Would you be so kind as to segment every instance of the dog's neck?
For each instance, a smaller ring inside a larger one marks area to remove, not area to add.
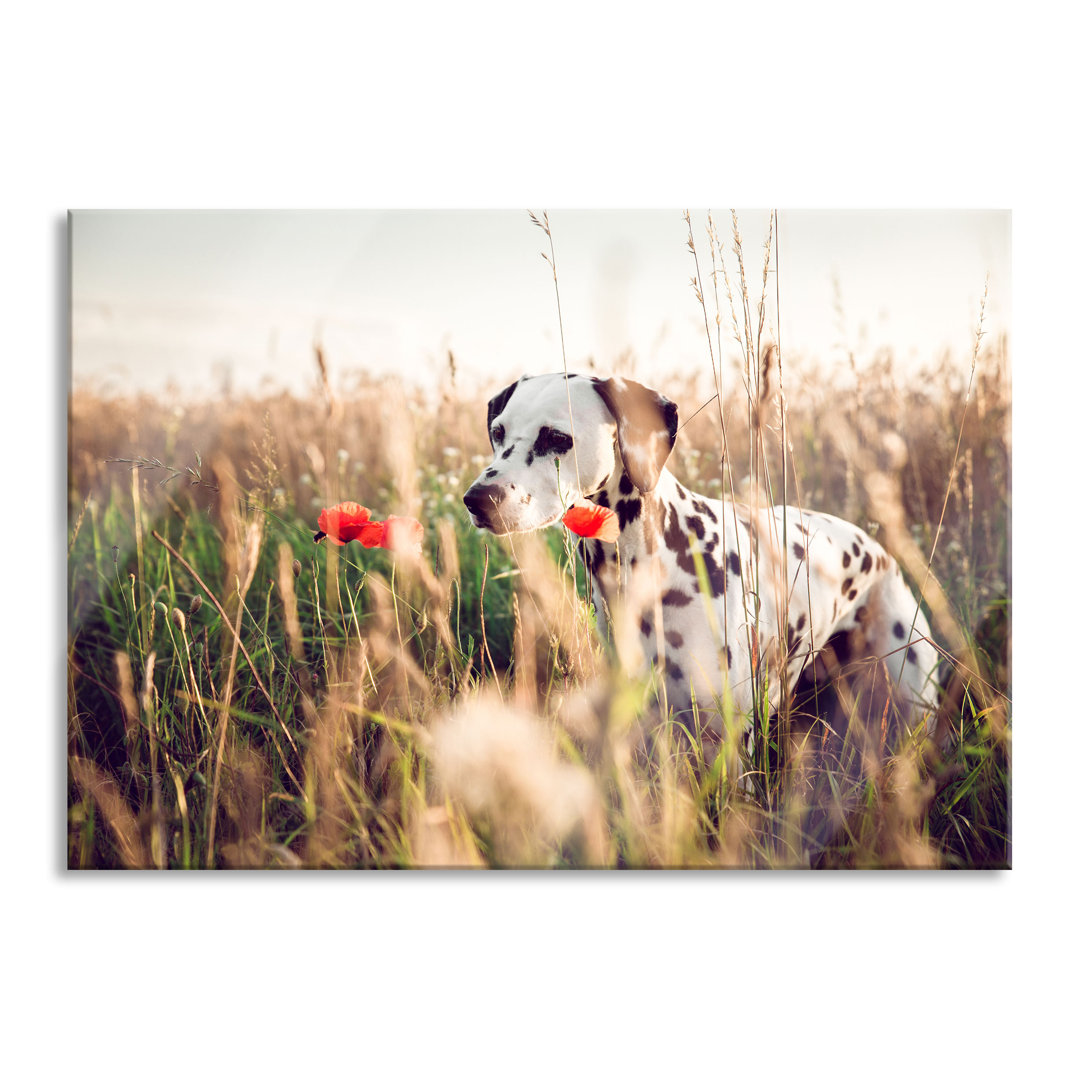
[[[668,505],[686,493],[674,476],[664,467],[653,491],[643,492],[635,488],[616,453],[615,468],[602,487],[590,497],[593,502],[612,509],[618,517],[620,530],[616,548],[595,539],[584,541],[587,561],[605,598],[611,599],[621,583],[625,583],[635,566],[654,555],[662,540]]]

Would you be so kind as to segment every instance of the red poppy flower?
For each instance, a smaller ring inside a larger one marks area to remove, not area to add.
[[[383,546],[385,522],[370,521],[362,525],[356,538],[365,548],[371,548]]]
[[[600,506],[587,500],[582,500],[567,510],[562,519],[564,526],[576,534],[586,538],[595,538],[607,543],[614,543],[620,534],[618,518],[614,511],[607,507]]]
[[[341,546],[354,539],[359,539],[365,527],[369,524],[371,510],[354,502],[342,502],[333,507],[323,509],[318,519],[319,532],[314,535],[316,543],[327,536],[334,544]]]
[[[384,522],[370,520],[370,510],[354,502],[345,502],[323,510],[318,518],[319,531],[313,535],[316,542],[328,537],[335,545],[343,546],[354,539],[367,548],[381,547],[408,556],[420,558],[423,533],[423,525],[416,519],[391,516]]]
[[[420,521],[409,517],[401,517],[390,515],[385,522],[383,534],[379,546],[413,558],[420,558],[422,549],[423,527]]]

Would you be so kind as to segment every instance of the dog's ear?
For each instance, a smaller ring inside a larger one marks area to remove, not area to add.
[[[642,492],[653,491],[674,445],[678,428],[678,409],[676,404],[648,387],[627,379],[614,377],[606,380],[595,380],[595,388],[616,422],[618,443],[625,471],[636,488]]]
[[[520,380],[506,387],[492,398],[488,403],[487,418],[487,425],[489,441],[494,451],[494,442],[491,435],[492,426],[496,418],[500,415],[519,384]]]

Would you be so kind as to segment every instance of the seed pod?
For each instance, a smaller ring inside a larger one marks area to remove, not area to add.
[[[292,569],[294,576],[298,578],[300,576],[302,569],[301,563],[298,559],[294,559],[292,563]]]
[[[196,594],[193,598],[189,606],[188,613],[190,616],[194,616],[200,609],[203,603],[203,599],[201,594]]]
[[[186,627],[186,619],[184,613],[181,609],[174,607],[171,613],[171,619],[175,626],[184,634]]]

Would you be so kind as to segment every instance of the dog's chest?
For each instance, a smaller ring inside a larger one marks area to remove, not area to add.
[[[619,515],[621,528],[617,546],[587,540],[586,555],[594,583],[594,598],[602,624],[617,608],[623,616],[636,621],[645,662],[655,664],[663,653],[670,703],[681,708],[689,704],[691,682],[702,692],[719,689],[729,679],[744,685],[750,677],[748,650],[728,640],[735,628],[746,623],[744,577],[751,566],[755,530],[748,518],[740,518],[728,505],[688,491],[666,470],[655,491],[645,495],[613,484],[595,497],[596,502],[609,506]]]

